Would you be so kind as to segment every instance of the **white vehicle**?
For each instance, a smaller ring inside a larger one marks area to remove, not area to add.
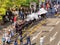
[[[37,19],[35,20],[39,19],[38,15],[35,13],[31,13],[33,14],[28,15],[26,20],[28,20],[26,21]]]
[[[30,14],[29,16],[28,14],[26,21],[28,21],[36,19],[36,20],[41,19],[41,15],[44,14],[48,13],[47,12],[44,8],[41,8],[38,12]]]
[[[47,12],[48,11],[43,8],[42,8],[36,13],[39,15],[46,14]]]

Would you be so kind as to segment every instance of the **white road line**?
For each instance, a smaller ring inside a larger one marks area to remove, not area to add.
[[[56,25],[60,23],[60,21],[58,21],[57,20]]]
[[[60,41],[59,41],[57,45],[60,45]]]
[[[36,39],[39,35],[41,33],[40,31],[37,35],[32,38],[32,41]]]
[[[58,32],[57,32],[52,36],[55,37],[56,36]]]
[[[57,32],[51,37],[50,38],[50,42],[51,42],[55,39],[58,32]]]
[[[53,26],[49,31],[51,32],[54,28]]]

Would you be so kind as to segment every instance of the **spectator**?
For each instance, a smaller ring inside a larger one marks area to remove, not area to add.
[[[50,7],[50,5],[49,0],[46,4],[46,9],[47,11]]]
[[[10,30],[10,34],[9,34],[12,38],[14,35],[14,33],[12,28],[8,29]]]
[[[19,35],[22,35],[22,25],[19,25]]]
[[[20,9],[19,10],[19,14],[22,20],[24,20],[24,9],[22,8]]]
[[[44,2],[42,2],[41,7],[42,8],[44,8]]]
[[[31,42],[30,37],[31,36],[27,35],[27,45],[31,45]]]
[[[41,36],[40,41],[40,45],[43,45],[45,36]]]
[[[13,8],[12,12],[14,15],[18,15],[18,13],[19,13],[17,9]]]
[[[23,39],[22,35],[18,36],[20,37],[20,45],[23,45]]]
[[[18,16],[14,15],[14,20],[13,18],[14,22],[14,27],[16,25],[17,17]]]
[[[2,41],[3,45],[5,45],[5,40],[6,42],[5,36],[3,33]]]
[[[18,45],[17,40],[15,40],[14,43],[14,45]]]
[[[10,43],[11,41],[9,36],[7,36],[6,39],[6,43],[9,45],[10,45]]]
[[[19,25],[20,24],[16,23],[15,28],[16,29],[16,33],[18,33],[19,28],[18,30],[19,26]]]
[[[13,15],[11,10],[10,9],[9,7],[6,12],[7,17],[8,16],[10,22],[11,19],[12,14]]]

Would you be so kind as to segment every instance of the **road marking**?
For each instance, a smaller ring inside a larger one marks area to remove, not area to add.
[[[57,32],[51,37],[50,38],[50,42],[51,42],[55,39],[58,32]]]
[[[60,21],[58,21],[57,20],[56,25],[60,23]]]
[[[53,26],[49,31],[51,32],[54,28]]]
[[[32,41],[36,39],[39,35],[40,34],[42,33],[40,31],[37,35],[32,38]]]
[[[42,26],[43,23],[42,22],[46,23],[44,22],[46,21],[41,21],[41,22],[34,26],[35,27],[31,29],[34,31],[32,31],[27,35],[30,35],[34,33],[34,32],[38,30],[36,29],[39,29],[41,25]],[[24,36],[26,33],[26,32],[22,35]],[[30,28],[29,30],[31,30]],[[36,37],[38,37],[37,35]],[[32,40],[34,40],[33,38]],[[25,38],[24,37],[24,39],[25,39]]]
[[[60,41],[59,41],[57,45],[60,45]]]

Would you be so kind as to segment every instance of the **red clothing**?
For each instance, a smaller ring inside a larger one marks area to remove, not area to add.
[[[41,8],[44,8],[43,4],[42,6],[41,4]]]
[[[48,2],[46,5],[46,9],[48,9],[50,6]]]
[[[14,20],[15,23],[17,19],[17,18],[15,15]]]

